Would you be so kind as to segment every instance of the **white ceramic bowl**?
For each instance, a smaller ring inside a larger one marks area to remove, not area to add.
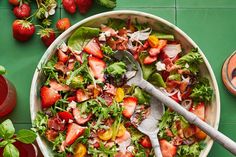
[[[213,126],[216,130],[218,128],[220,116],[220,101],[219,92],[216,80],[213,72],[211,67],[204,54],[193,40],[181,30],[177,27],[169,22],[157,16],[141,12],[135,11],[121,10],[123,11],[115,11],[107,12],[95,15],[85,19],[79,22],[72,26],[58,37],[51,45],[46,51],[39,62],[36,70],[33,77],[31,88],[30,96],[30,100],[31,120],[34,121],[37,111],[41,111],[40,91],[39,93],[42,83],[45,79],[42,73],[41,68],[50,58],[55,52],[57,47],[62,41],[66,41],[75,30],[79,27],[83,25],[84,26],[98,27],[102,24],[106,23],[109,18],[115,18],[126,19],[129,17],[134,20],[136,18],[141,23],[147,23],[155,30],[174,35],[176,40],[180,42],[184,52],[188,52],[193,48],[198,48],[200,53],[203,58],[205,63],[201,67],[201,74],[209,78],[210,83],[214,90],[214,94],[213,99],[211,105],[207,107],[206,112],[206,122]],[[52,157],[53,155],[51,149],[44,138],[38,136],[37,139],[38,144],[42,152],[45,157]],[[206,157],[208,154],[213,144],[213,140],[207,137],[206,141],[207,145],[205,149],[201,153],[200,157]]]

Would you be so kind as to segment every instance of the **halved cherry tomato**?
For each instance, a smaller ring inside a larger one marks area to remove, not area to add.
[[[98,137],[102,140],[107,141],[111,139],[112,137],[113,132],[111,128],[110,128],[105,131],[98,131]]]
[[[87,150],[85,145],[80,143],[75,147],[74,153],[74,157],[85,157],[86,153],[87,155]]]
[[[207,134],[200,129],[196,127],[196,131],[195,136],[200,140],[204,140],[207,136]]]
[[[125,94],[124,95],[124,90],[121,88],[117,88],[115,98],[116,101],[119,102],[123,101]]]
[[[158,38],[154,35],[150,35],[148,38],[149,45],[153,48],[157,47],[159,43],[159,42]]]
[[[126,129],[123,124],[120,124],[117,135],[115,136],[120,137],[121,137],[125,134],[126,130]]]

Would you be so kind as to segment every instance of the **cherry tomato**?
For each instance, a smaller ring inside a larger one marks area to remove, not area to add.
[[[121,137],[125,134],[126,130],[126,129],[123,124],[120,124],[117,135],[115,136],[120,137]]]
[[[149,45],[153,48],[157,47],[159,43],[159,42],[158,38],[154,35],[150,35],[148,39]]]
[[[105,131],[98,131],[98,137],[102,140],[107,141],[111,139],[112,137],[113,132],[111,128],[110,128]]]
[[[83,144],[79,143],[75,149],[74,152],[74,157],[85,157],[85,156],[87,152],[86,146]]]
[[[118,103],[119,102],[123,101],[125,94],[124,95],[124,90],[121,88],[117,88],[116,93],[115,99]]]

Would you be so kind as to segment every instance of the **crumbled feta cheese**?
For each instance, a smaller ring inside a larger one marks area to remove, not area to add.
[[[189,68],[189,64],[187,62],[185,65],[185,68]]]
[[[64,43],[66,42],[62,42],[60,46],[59,45],[59,49],[63,51],[64,52],[66,52],[68,50],[68,46]]]
[[[108,31],[104,32],[104,33],[106,37],[110,37],[111,36],[111,32],[109,31]]]
[[[98,40],[101,41],[106,41],[106,38],[105,33],[100,33]]]
[[[134,151],[134,146],[129,146],[127,149],[127,151],[132,152]]]
[[[166,70],[166,68],[165,64],[159,61],[156,63],[156,67],[157,71],[161,71]]]
[[[68,112],[71,108],[72,109],[76,108],[76,103],[77,102],[73,101],[69,103],[67,109]]]

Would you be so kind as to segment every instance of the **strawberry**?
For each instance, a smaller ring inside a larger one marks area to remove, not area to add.
[[[89,98],[86,94],[82,89],[78,89],[76,92],[76,98],[77,102],[82,102],[89,99]]]
[[[91,41],[84,47],[84,51],[88,53],[88,54],[92,54],[94,56],[99,58],[103,58],[103,54],[98,43],[97,43],[95,39],[91,39],[93,40],[89,40]]]
[[[101,81],[104,81],[104,74],[103,72],[106,66],[105,62],[104,61],[100,59],[95,57],[89,56],[88,61],[89,65],[94,76],[96,78]]]
[[[67,130],[66,135],[66,141],[65,139],[66,145],[70,145],[74,143],[74,141],[84,133],[85,127],[79,126],[79,125],[74,123],[70,123]]]
[[[63,52],[63,51],[59,49],[57,52],[58,61],[65,63],[69,60],[69,56]]]
[[[18,0],[8,0],[9,4],[12,4],[10,5],[16,6],[20,4],[20,1]]]
[[[24,3],[25,4],[23,4],[19,6],[15,6],[13,10],[14,15],[18,18],[21,19],[22,19],[26,18],[30,16],[31,9],[29,5]]]
[[[76,3],[78,7],[80,13],[83,14],[87,13],[90,8],[92,7],[93,1],[94,0],[75,0]]]
[[[151,64],[157,60],[157,59],[156,55],[155,57],[147,56],[146,58],[145,56],[143,63],[146,64]]]
[[[205,120],[205,106],[203,102],[198,103],[194,108],[193,106],[190,110],[190,112],[191,112],[198,116],[200,119]]]
[[[81,114],[79,110],[76,108],[73,109],[73,114],[74,118],[78,124],[82,125],[83,124],[84,124],[90,120],[92,116],[92,113],[90,113],[85,117],[84,118],[83,114]]]
[[[69,122],[69,120],[73,120],[73,118],[72,114],[66,111],[60,111],[62,112],[58,112],[58,117],[59,115],[60,119],[65,120],[67,122]]]
[[[51,44],[55,39],[56,38],[54,30],[50,28],[46,28],[39,30],[38,35],[40,35],[42,41],[46,47],[49,47]]]
[[[160,141],[160,146],[162,153],[163,157],[174,157],[175,156],[177,151],[177,147],[168,142],[167,140],[163,139],[161,140]]]
[[[62,32],[69,28],[71,26],[69,18],[61,18],[63,19],[59,19],[56,24],[56,28],[60,31],[62,31]]]
[[[119,152],[115,154],[115,157],[134,157],[134,155],[130,152],[126,151],[128,152],[123,153],[125,152]]]
[[[62,0],[62,3],[64,8],[68,13],[73,14],[76,12],[76,5],[75,0]]]
[[[76,97],[75,96],[71,96],[67,98],[68,103],[69,102],[76,101]]]
[[[50,80],[49,83],[50,87],[55,90],[58,91],[69,91],[70,89],[70,87],[64,84],[60,83],[59,83],[55,80]]]
[[[35,26],[31,23],[27,21],[23,20],[15,20],[12,25],[13,36],[16,40],[24,42],[25,41],[29,40],[33,35],[35,31]]]
[[[136,97],[126,97],[125,99],[124,97],[123,103],[124,109],[122,113],[124,117],[125,116],[126,118],[130,118],[133,114],[137,105],[138,101]]]
[[[43,86],[42,88],[41,86],[40,93],[42,103],[42,107],[45,108],[47,108],[55,104],[55,102],[59,100],[61,97],[61,96],[58,92],[53,89],[46,86]]]
[[[155,57],[160,53],[160,49],[158,48],[150,48],[148,52],[151,57]]]
[[[148,136],[145,136],[145,137],[141,139],[140,144],[145,148],[152,148],[152,145],[150,140]]]

